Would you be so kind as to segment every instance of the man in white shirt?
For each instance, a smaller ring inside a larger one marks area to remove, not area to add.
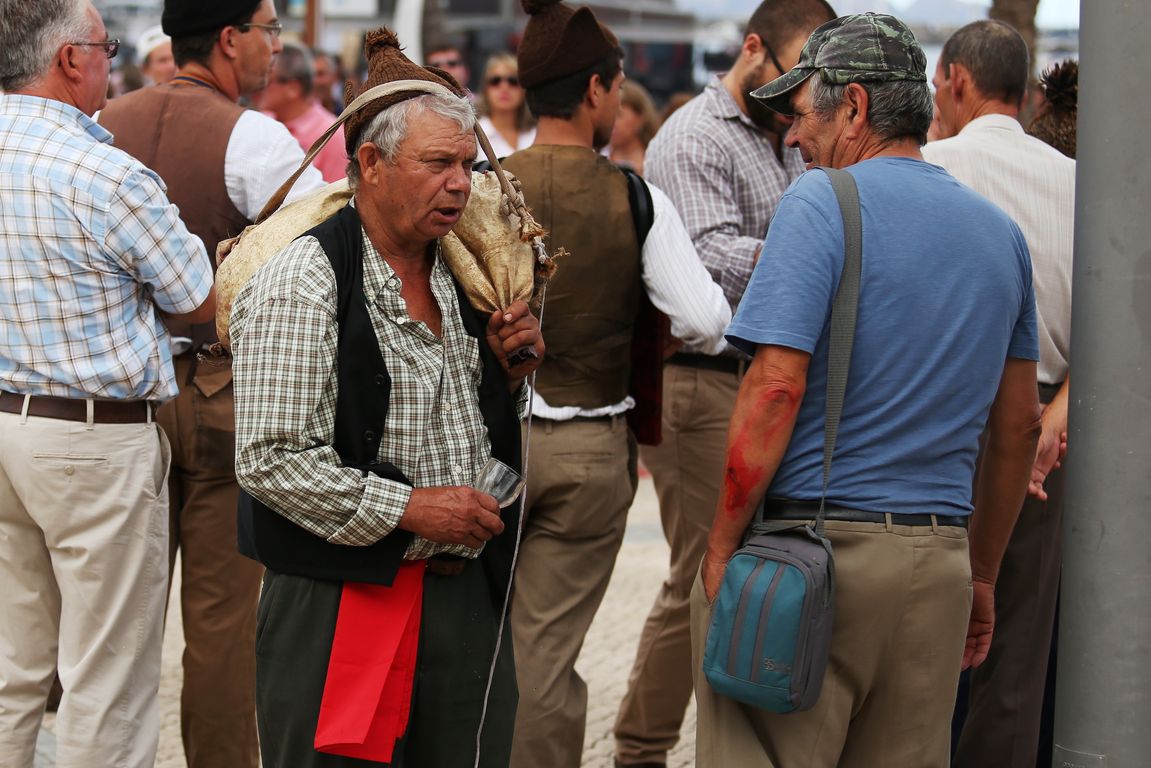
[[[720,350],[731,312],[720,288],[709,278],[674,207],[660,190],[650,187],[654,217],[642,244],[630,204],[628,177],[597,151],[608,143],[619,107],[620,86],[624,79],[618,41],[587,7],[523,3],[531,13],[518,54],[518,72],[539,125],[534,145],[507,158],[502,164],[522,182],[525,199],[547,232],[549,249],[568,251],[547,290],[548,356],[537,372],[533,392],[536,421],[533,427],[523,533],[511,615],[520,696],[511,764],[515,768],[575,768],[581,764],[588,691],[574,666],[587,631],[606,591],[636,487],[636,445],[625,420],[635,401],[629,395],[632,342],[640,299],[645,290],[655,307],[669,316],[673,336],[713,354]]]
[[[977,21],[957,31],[944,46],[933,81],[941,122],[955,135],[925,145],[922,155],[1005,210],[1020,225],[1032,257],[1040,349],[1038,380],[1041,400],[1046,404],[1028,500],[1024,503],[1004,558],[995,592],[997,623],[988,660],[972,672],[968,716],[958,744],[955,765],[961,768],[1001,764],[1030,765],[1035,764],[1051,634],[1057,598],[1062,548],[1063,472],[1055,470],[1067,425],[1075,175],[1075,161],[1026,133],[1017,120],[1029,74],[1027,46],[1016,30],[1000,21]]]
[[[181,394],[158,411],[158,419],[172,443],[171,496],[171,545],[181,551],[183,624],[186,643],[181,713],[184,746],[190,768],[257,768],[259,757],[255,718],[255,612],[263,569],[237,552],[236,515],[238,492],[234,469],[235,439],[231,365],[226,362],[198,363],[197,354],[216,339],[214,322],[192,325],[168,324],[174,335],[187,340],[175,363]],[[287,129],[271,117],[239,106],[238,100],[265,87],[276,55],[281,50],[280,27],[272,0],[167,0],[161,22],[171,38],[179,71],[170,83],[134,92],[108,103],[99,121],[114,134],[114,143],[159,174],[188,228],[202,239],[213,258],[218,242],[236,235],[256,217],[269,198],[303,161],[303,151]],[[323,185],[319,171],[310,167],[295,185],[295,196]]]

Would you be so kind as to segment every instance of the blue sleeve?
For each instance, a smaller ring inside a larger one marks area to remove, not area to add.
[[[1037,322],[1037,310],[1034,289],[1032,263],[1025,239],[1018,227],[1012,222],[1017,252],[1022,263],[1021,302],[1020,313],[1013,329],[1012,336],[1008,349],[1007,357],[1039,361],[1039,348]]]
[[[752,356],[757,346],[765,344],[780,345],[812,354],[823,331],[843,266],[843,237],[841,216],[830,182],[822,171],[806,173],[797,180],[781,200],[771,224],[759,259],[727,335],[728,342]]]

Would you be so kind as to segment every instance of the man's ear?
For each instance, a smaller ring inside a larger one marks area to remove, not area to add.
[[[225,26],[219,33],[216,44],[227,59],[235,59],[239,58],[238,44],[239,44],[238,36],[242,34],[236,26]]]
[[[858,83],[849,83],[846,89],[843,103],[845,107],[849,134],[859,135],[866,129],[869,104],[869,95],[865,88]]]
[[[78,83],[83,79],[82,73],[77,61],[77,57],[79,53],[78,47],[70,44],[64,44],[57,53],[57,61],[64,79],[73,84]]]
[[[365,142],[358,147],[355,154],[356,159],[359,166],[361,182],[373,184],[378,180],[379,172],[378,166],[382,158],[378,149],[373,142]]]
[[[948,65],[949,83],[951,90],[953,100],[958,102],[966,97],[967,92],[970,88],[972,84],[971,76],[969,70],[963,65],[955,61]]]
[[[762,40],[758,34],[749,32],[745,37],[742,43],[740,53],[741,58],[745,58],[749,61],[753,60],[759,56],[763,49],[763,45]]]
[[[587,88],[585,92],[585,102],[592,108],[598,107],[608,88],[599,74],[595,73],[589,77]]]

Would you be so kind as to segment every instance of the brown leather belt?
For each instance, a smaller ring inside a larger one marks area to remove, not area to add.
[[[93,400],[93,423],[145,423],[151,420],[150,416],[155,412],[156,404],[150,401],[127,401]],[[88,421],[88,400],[43,396],[30,396],[27,414],[30,416],[84,422]],[[22,413],[25,396],[0,390],[0,412],[18,414]]]

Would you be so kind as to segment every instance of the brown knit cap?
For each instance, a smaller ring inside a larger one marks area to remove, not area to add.
[[[351,80],[345,83],[345,104],[349,104],[359,94],[373,87],[398,80],[423,80],[446,86],[456,95],[465,98],[465,91],[451,75],[440,69],[417,65],[405,56],[394,33],[384,26],[366,35],[364,47],[368,66],[368,75],[362,88],[357,92]],[[346,121],[344,125],[345,142],[349,157],[353,156],[361,132],[374,117],[389,107],[411,98],[423,95],[422,91],[405,91],[376,99]]]
[[[518,52],[518,77],[525,88],[532,88],[579,72],[599,63],[620,49],[616,36],[607,28],[598,22],[593,12],[587,6],[574,9],[559,0],[521,0],[524,11],[530,15]]]

